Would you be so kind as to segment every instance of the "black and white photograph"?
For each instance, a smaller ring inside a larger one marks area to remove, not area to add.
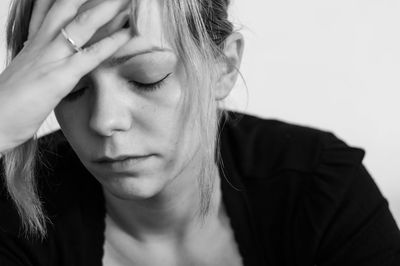
[[[0,0],[0,266],[400,266],[400,0],[274,1],[211,0]]]

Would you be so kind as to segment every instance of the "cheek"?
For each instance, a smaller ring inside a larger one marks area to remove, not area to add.
[[[183,100],[183,96],[188,89],[186,85],[186,73],[182,63],[178,61],[171,76],[167,80],[165,86],[161,88],[158,92],[152,93],[149,94],[152,100],[152,104],[154,108],[167,110],[176,112],[180,113]]]
[[[164,90],[162,94],[158,95],[154,105],[157,110],[159,121],[154,126],[158,128],[154,130],[164,134],[162,137],[165,143],[168,148],[167,152],[170,156],[171,163],[180,165],[185,164],[187,159],[191,158],[197,149],[199,144],[199,138],[197,135],[197,131],[194,126],[188,121],[189,125],[183,128],[183,124],[186,113],[183,102],[184,90],[191,89],[184,87],[184,83],[174,79],[168,87]]]
[[[172,76],[168,81],[165,86],[159,89],[159,91],[152,92],[148,94],[147,105],[147,111],[145,111],[144,116],[152,114],[151,115],[148,120],[152,128],[153,134],[158,132],[164,134],[163,138],[167,137],[166,134],[169,135],[168,139],[175,138],[179,138],[175,135],[178,133],[182,119],[181,120],[182,109],[182,97],[184,88],[182,86],[179,80],[176,76]]]
[[[186,88],[183,87],[179,79],[176,75],[170,77],[165,87],[161,88],[159,92],[154,93],[154,95],[151,95],[153,103],[152,103],[155,108],[159,109],[178,110],[182,100],[183,92]]]
[[[147,121],[151,121],[151,131],[150,135],[155,137],[164,153],[169,159],[169,161],[173,162],[180,147],[181,132],[180,130],[181,124],[180,113],[181,115],[180,106],[180,98],[181,92],[179,84],[171,84],[164,88],[162,92],[155,97],[151,108],[154,109],[154,116]]]
[[[64,103],[60,103],[54,110],[55,115],[62,131],[68,141],[77,153],[81,153],[78,151],[86,149],[84,145],[88,143],[83,132],[83,126],[84,122],[82,120],[82,116],[80,112],[77,116],[77,108],[72,104]]]

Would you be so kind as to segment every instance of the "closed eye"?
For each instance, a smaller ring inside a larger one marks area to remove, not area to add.
[[[152,83],[142,83],[137,81],[131,80],[127,82],[132,85],[137,89],[148,92],[153,91],[160,88],[168,77],[173,73],[169,73],[164,77],[162,79]],[[88,87],[82,87],[82,88],[72,92],[65,96],[64,99],[65,100],[69,102],[73,101],[76,99],[80,98],[84,93]]]
[[[153,91],[161,87],[165,81],[172,73],[170,73],[163,77],[162,79],[152,83],[143,83],[136,81],[131,80],[129,83],[139,90],[148,91]]]

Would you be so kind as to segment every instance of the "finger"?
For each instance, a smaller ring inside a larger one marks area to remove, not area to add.
[[[85,46],[89,46],[99,41],[105,37],[110,35],[114,33],[123,28],[129,28],[129,20],[130,16],[129,13],[129,9],[126,9],[115,17],[114,19],[103,26],[97,30],[95,34],[91,37],[89,41],[86,42]]]
[[[130,29],[123,29],[86,48],[81,52],[75,54],[68,59],[64,68],[70,71],[74,76],[79,78],[85,75],[94,69],[104,61],[111,56],[116,52],[125,44],[131,39]]]
[[[47,43],[51,40],[56,36],[57,36],[63,26],[68,23],[77,15],[80,8],[83,4],[90,0],[53,0],[53,3],[42,23],[39,29],[37,34],[42,43]]]
[[[110,21],[118,15],[121,11],[127,4],[127,0],[116,0],[110,1],[108,0],[92,8],[81,13],[72,21],[65,28],[69,38],[73,40],[77,47],[83,47],[92,37],[99,28]],[[54,40],[52,51],[57,51],[57,57],[62,58],[70,55],[74,52],[70,45],[62,34],[58,34],[60,35]]]
[[[29,25],[29,29],[28,40],[32,38],[37,32],[41,25],[54,0],[38,0],[34,1],[34,7],[31,16],[30,24]]]

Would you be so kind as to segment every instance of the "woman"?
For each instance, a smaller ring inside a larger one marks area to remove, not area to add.
[[[400,234],[384,198],[361,163],[364,154],[362,150],[350,147],[329,133],[299,126],[232,113],[217,108],[230,92],[237,78],[243,49],[243,38],[227,19],[228,0],[146,0],[53,0],[17,1],[13,3],[8,30],[8,45],[11,61],[0,77],[0,150],[3,154],[5,186],[0,195],[0,265],[400,265]],[[62,130],[38,140],[34,134],[53,108]]]

